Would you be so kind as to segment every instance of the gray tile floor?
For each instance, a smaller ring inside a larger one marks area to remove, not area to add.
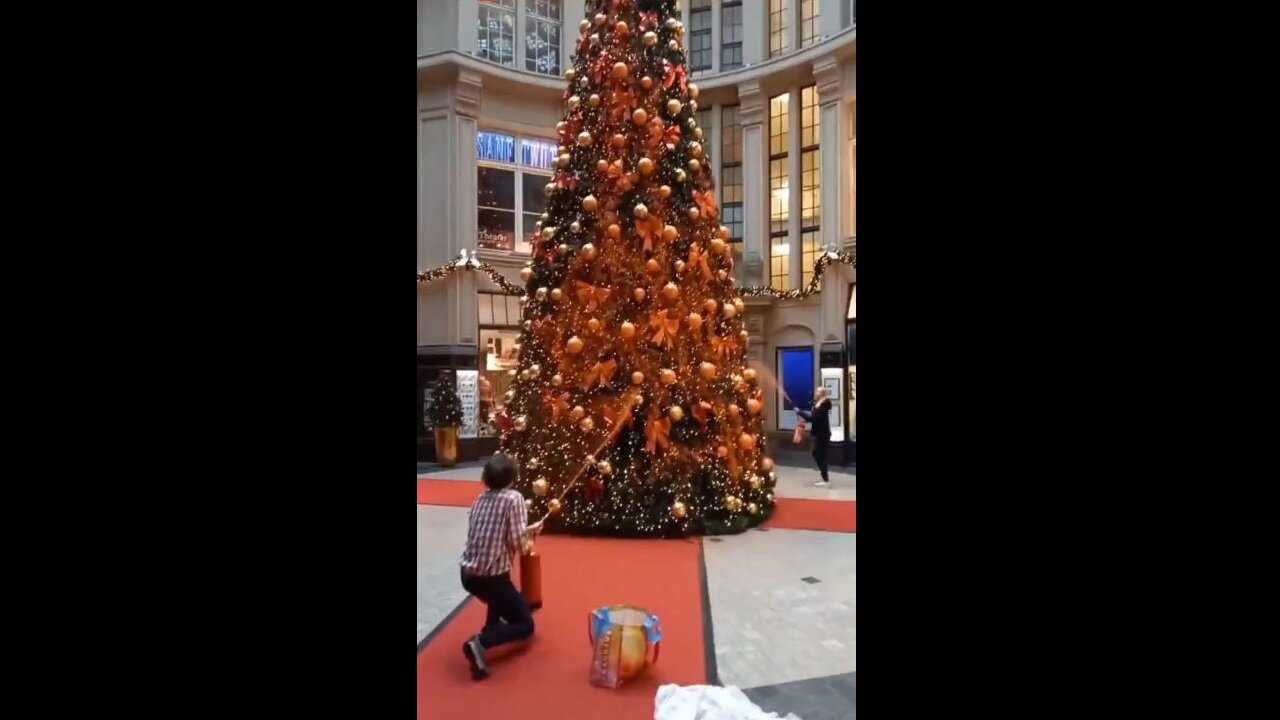
[[[421,642],[423,638],[454,610],[466,596],[458,578],[458,558],[466,538],[467,508],[429,506],[419,505],[417,511],[417,640]]]
[[[767,532],[752,531],[722,538],[722,542],[704,544],[718,674],[722,684],[748,688],[797,681],[856,671],[856,534],[774,529]],[[818,579],[813,584],[802,578]]]
[[[783,718],[789,712],[804,720],[856,720],[856,672],[832,676],[744,690],[749,698],[764,710],[774,712]]]

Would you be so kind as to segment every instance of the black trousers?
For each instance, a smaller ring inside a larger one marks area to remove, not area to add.
[[[534,631],[534,624],[531,612],[524,597],[514,585],[509,573],[493,576],[469,576],[463,571],[461,584],[466,591],[488,606],[485,625],[480,634],[480,644],[487,649],[531,637]]]
[[[827,458],[828,452],[829,438],[813,437],[813,455],[823,481],[828,481],[828,463]]]

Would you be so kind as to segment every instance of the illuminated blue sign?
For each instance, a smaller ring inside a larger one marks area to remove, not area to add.
[[[476,135],[476,145],[478,160],[507,163],[515,163],[515,137],[484,131],[479,131]]]
[[[556,158],[557,145],[554,143],[535,140],[521,139],[521,163],[526,166],[547,170],[552,168]]]

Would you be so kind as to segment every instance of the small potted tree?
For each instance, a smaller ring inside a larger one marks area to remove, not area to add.
[[[434,428],[436,456],[439,464],[445,467],[451,467],[456,464],[458,448],[458,429],[462,422],[462,413],[461,402],[454,386],[452,373],[447,373],[438,380],[433,389],[431,405],[429,411],[430,419]]]

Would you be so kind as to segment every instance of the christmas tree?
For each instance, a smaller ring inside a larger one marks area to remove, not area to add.
[[[459,427],[462,423],[462,413],[461,402],[454,386],[454,380],[451,374],[444,374],[436,383],[433,388],[431,402],[427,413],[433,427],[437,428],[450,427]]]
[[[561,146],[530,263],[520,273],[527,285],[517,380],[505,398],[503,448],[520,466],[517,488],[527,497],[533,517],[548,515],[548,529],[653,537],[742,531],[766,518],[773,509],[774,463],[764,455],[761,390],[755,371],[744,366],[748,335],[742,324],[744,305],[736,290],[727,228],[721,227],[702,132],[694,120],[698,87],[688,82],[676,0],[595,0],[588,3],[573,67],[566,71],[566,117],[556,126]]]

